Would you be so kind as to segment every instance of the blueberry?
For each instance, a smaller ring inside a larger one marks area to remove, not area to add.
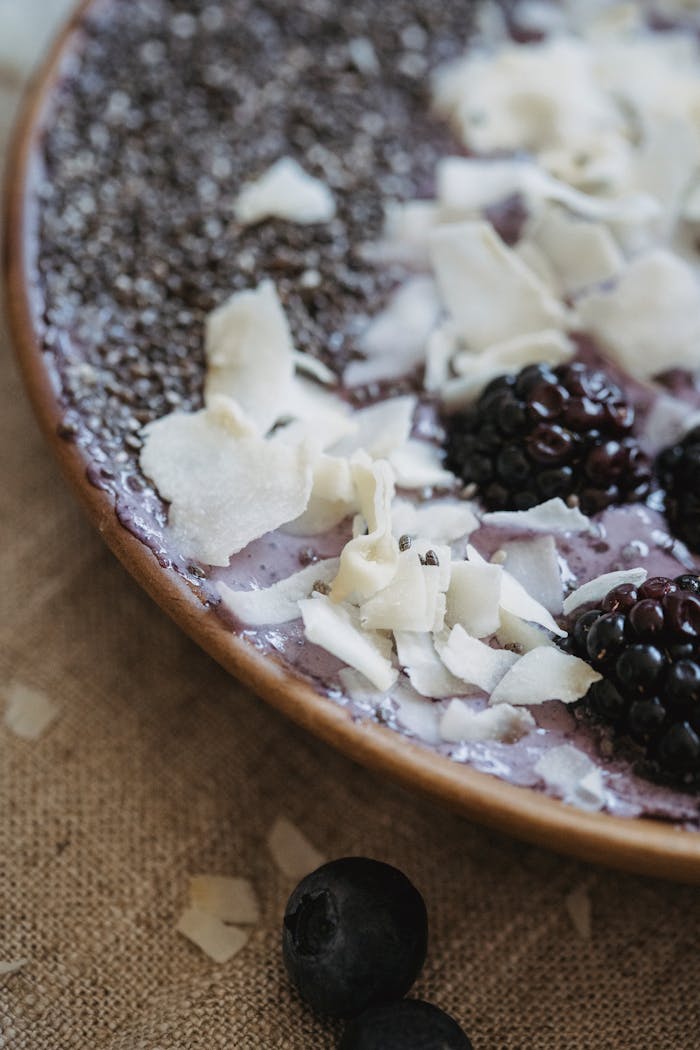
[[[660,742],[658,755],[659,761],[663,768],[672,773],[680,774],[691,771],[697,764],[700,759],[700,738],[687,722],[673,724],[662,738]]]
[[[615,668],[618,681],[623,690],[629,694],[653,692],[663,669],[665,661],[661,652],[654,646],[642,644],[628,646],[617,659]]]
[[[666,710],[658,698],[636,700],[631,706],[628,713],[627,724],[631,735],[641,742],[653,737],[663,726],[666,716]]]
[[[573,629],[573,634],[576,645],[579,651],[584,655],[587,653],[587,637],[592,627],[603,613],[598,608],[584,613],[577,619]]]
[[[427,915],[423,898],[405,875],[392,866],[371,859],[350,857],[328,863],[301,881],[289,899],[283,925],[283,955],[288,974],[302,996],[318,1013],[340,1017],[354,1017],[369,1006],[402,997],[408,992],[423,966],[427,949]]]
[[[619,613],[606,613],[597,619],[588,632],[586,642],[587,652],[594,664],[603,663],[618,652],[625,643],[626,623],[625,617]]]
[[[418,1000],[404,1000],[368,1009],[349,1025],[339,1045],[338,1050],[472,1050],[472,1043],[454,1019],[432,1004]]]
[[[595,714],[607,721],[615,723],[621,719],[627,710],[627,702],[613,683],[604,678],[592,684],[589,690],[586,699],[592,710]]]

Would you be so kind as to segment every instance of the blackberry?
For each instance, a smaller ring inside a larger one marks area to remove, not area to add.
[[[660,482],[665,492],[665,506],[668,523],[674,535],[683,541],[689,549],[696,552],[700,551],[700,425],[690,431],[680,442],[663,450],[657,458],[656,467]]]
[[[488,510],[525,510],[547,499],[577,497],[584,513],[593,514],[612,504],[644,500],[651,489],[652,467],[632,433],[635,418],[634,409],[624,399],[623,394],[604,372],[575,363],[555,368],[540,364],[526,367],[516,375],[499,376],[486,387],[475,404],[445,420],[447,466],[467,483],[475,483]]]
[[[593,684],[581,704],[595,719],[610,726],[618,738],[630,737],[643,748],[648,764],[669,780],[700,786],[700,575],[685,574],[673,580],[665,577],[652,577],[638,588],[628,585],[617,587],[606,595],[599,608],[583,612],[574,620],[567,640],[569,650],[587,661],[604,676]]]

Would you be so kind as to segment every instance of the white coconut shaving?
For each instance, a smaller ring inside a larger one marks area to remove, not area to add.
[[[329,187],[322,181],[310,175],[292,158],[284,157],[276,162],[256,180],[243,187],[234,204],[234,211],[237,221],[244,225],[256,224],[268,218],[279,218],[303,225],[329,222],[335,215],[335,202]]]
[[[28,965],[29,960],[25,958],[19,958],[17,959],[4,961],[0,961],[0,977],[15,974]]]
[[[301,879],[322,865],[326,859],[312,844],[299,828],[286,817],[278,817],[274,823],[267,837],[267,846],[273,860],[282,874],[290,878]]]
[[[395,716],[400,725],[412,735],[426,743],[437,744],[442,740],[439,727],[440,717],[440,708],[433,700],[427,699],[405,688],[397,691],[393,698],[396,705]]]
[[[459,335],[471,350],[480,351],[496,344],[522,335],[565,326],[567,322],[566,310],[540,280],[498,236],[491,225],[485,222],[466,222],[437,228],[431,239],[432,261],[441,295]]]
[[[578,608],[586,604],[599,602],[613,589],[626,583],[638,587],[647,579],[648,573],[646,569],[640,567],[635,569],[615,571],[603,574],[587,582],[566,597],[563,604],[563,612],[568,616]]]
[[[376,631],[364,630],[361,625],[360,614],[354,607],[336,603],[321,594],[299,602],[299,608],[303,620],[305,635],[308,641],[319,646],[339,659],[345,664],[358,670],[381,691],[387,691],[399,676],[391,661],[391,643],[385,636]]]
[[[250,626],[277,625],[290,622],[300,617],[299,601],[310,596],[317,583],[329,585],[338,573],[339,558],[318,561],[266,588],[236,591],[223,582],[218,583],[218,587],[224,607],[242,622]]]
[[[229,300],[208,316],[206,324],[206,348],[207,367],[205,394],[207,400],[219,394],[233,398],[262,433],[266,432],[284,412],[289,403],[294,372],[293,348],[290,330],[274,285],[271,281],[265,281],[255,290],[235,293]]]
[[[431,635],[412,632],[396,631],[395,638],[399,665],[403,668],[416,692],[425,697],[439,699],[473,694],[476,690],[449,672],[437,652]]]
[[[522,529],[531,532],[546,532],[580,533],[590,531],[592,521],[576,507],[569,507],[560,497],[556,497],[525,511],[504,511],[490,512],[483,515],[483,523],[507,529]]]
[[[4,720],[5,726],[16,736],[26,740],[36,740],[44,734],[60,713],[60,708],[46,693],[15,680],[7,687]]]
[[[241,929],[237,926],[227,924],[210,914],[195,907],[188,907],[182,914],[176,926],[176,930],[197,946],[213,961],[220,964],[228,962],[244,948],[249,938],[249,931]]]
[[[353,421],[356,426],[356,432],[351,436],[345,437],[332,448],[333,454],[339,456],[350,456],[359,449],[363,450],[374,459],[386,458],[393,452],[404,445],[409,438],[417,401],[414,396],[402,396],[381,401],[354,414]]]
[[[566,633],[557,623],[549,612],[525,590],[525,589],[507,570],[503,570],[501,586],[500,608],[520,619],[536,624],[561,637],[565,637]],[[472,545],[467,545],[467,553],[469,560],[479,564],[486,561]]]
[[[453,563],[449,588],[447,592],[446,622],[452,627],[459,624],[469,634],[476,638],[481,639],[496,633],[500,626],[500,607],[503,570],[500,566],[483,562],[462,561]]]
[[[497,741],[513,745],[536,726],[535,720],[529,712],[507,705],[475,711],[462,701],[455,698],[449,705],[440,722],[440,732],[442,739],[448,742],[470,742]]]
[[[193,907],[225,923],[232,923],[244,925],[256,925],[260,919],[260,910],[256,894],[250,881],[244,878],[201,874],[190,877],[190,901]]]
[[[242,423],[235,404],[220,396],[213,398],[209,407],[196,413],[173,413],[150,424],[143,430],[144,444],[140,458],[143,473],[152,480],[163,499],[170,502],[169,527],[180,551],[185,555],[212,565],[226,566],[231,556],[253,540],[296,518],[306,509],[312,486],[312,457],[306,445],[290,446],[258,437]]]
[[[605,806],[605,790],[602,770],[594,764],[589,757],[572,745],[566,744],[549,749],[544,753],[535,766],[535,771],[542,779],[546,787],[567,803],[588,811],[598,811]]]
[[[525,590],[549,612],[556,616],[563,613],[563,587],[558,553],[554,538],[549,534],[532,538],[510,541],[503,544],[502,549],[506,556],[507,570]]]
[[[466,538],[479,527],[479,521],[471,506],[467,502],[447,499],[417,505],[401,499],[394,499],[392,506],[392,529],[396,537],[407,535],[411,537],[422,536],[437,544],[450,544],[458,540]]]
[[[518,617],[501,608],[500,613],[500,625],[496,633],[499,644],[504,647],[512,647],[521,654],[525,654],[536,648],[543,646],[553,647],[555,643],[551,636],[545,629]]]
[[[620,273],[625,264],[623,253],[607,226],[603,223],[578,219],[559,207],[548,207],[541,215],[530,235],[548,260],[552,273],[556,278],[562,294],[574,296],[586,289],[610,281]]]
[[[456,478],[444,465],[444,454],[441,448],[424,440],[411,439],[390,454],[389,461],[393,470],[397,486],[406,489],[439,488],[451,488],[456,484]]]
[[[396,572],[389,585],[360,606],[360,621],[363,628],[368,629],[428,632],[441,628],[442,622],[436,629],[436,621],[440,620],[438,606],[440,567],[423,564],[417,550],[409,550],[400,554]]]
[[[455,625],[445,640],[441,638],[436,639],[436,647],[443,662],[451,674],[465,682],[487,693],[491,693],[519,660],[518,655],[509,651],[494,648],[469,635],[460,625]]]
[[[601,675],[594,671],[585,661],[565,653],[555,647],[537,647],[520,658],[509,671],[497,684],[491,694],[490,701],[492,705],[507,703],[515,706],[528,705],[537,705],[550,700],[558,700],[568,705],[582,698],[593,683],[601,679]]]

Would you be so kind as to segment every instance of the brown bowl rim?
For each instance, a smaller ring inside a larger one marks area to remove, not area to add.
[[[80,0],[27,90],[9,150],[5,176],[3,266],[7,320],[22,375],[37,419],[63,472],[101,536],[128,571],[168,615],[219,664],[290,719],[352,759],[478,823],[536,845],[592,862],[633,872],[687,882],[700,882],[700,834],[647,818],[622,818],[603,813],[586,813],[530,789],[517,787],[432,752],[391,730],[373,723],[354,721],[343,707],[322,695],[272,657],[264,655],[227,629],[212,609],[206,609],[181,577],[160,567],[151,551],[117,521],[113,498],[87,481],[88,460],[77,447],[57,436],[61,410],[43,358],[43,350],[32,322],[25,245],[28,197],[26,191],[30,159],[42,132],[42,115],[59,76],[61,61],[92,0]]]

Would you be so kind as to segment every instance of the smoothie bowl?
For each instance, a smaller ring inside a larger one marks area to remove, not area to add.
[[[496,5],[399,0],[385,9],[363,0],[346,10],[323,0],[288,7],[276,0],[101,2],[83,4],[35,86],[18,133],[8,180],[6,256],[11,327],[36,411],[69,477],[113,550],[168,613],[220,662],[289,716],[359,760],[494,827],[589,858],[681,878],[700,878],[700,273],[700,21],[682,5],[534,4]]]

